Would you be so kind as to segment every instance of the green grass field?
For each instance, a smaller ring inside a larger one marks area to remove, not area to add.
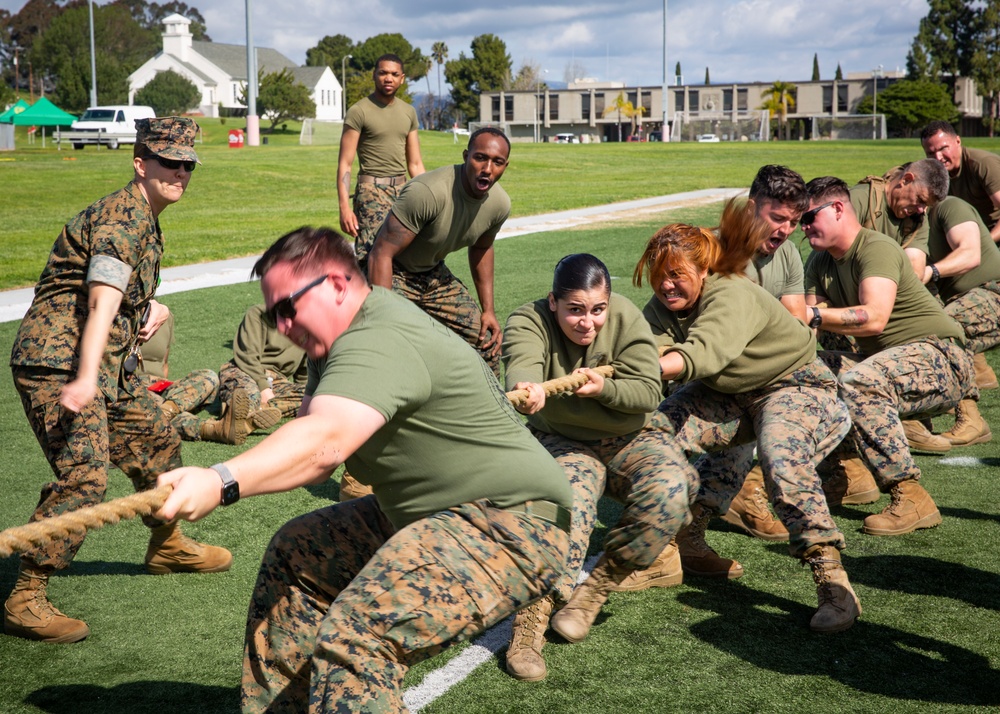
[[[1000,515],[996,493],[1000,454],[995,443],[956,450],[944,458],[918,457],[925,481],[945,517],[941,527],[887,540],[860,535],[861,518],[886,504],[834,509],[849,544],[843,559],[864,607],[864,617],[848,632],[822,637],[807,629],[816,594],[808,570],[787,555],[784,544],[764,544],[719,523],[709,534],[709,541],[723,554],[740,559],[748,573],[739,581],[721,583],[690,580],[677,588],[613,595],[589,638],[576,646],[552,641],[545,650],[550,677],[536,684],[518,683],[504,674],[502,652],[422,711],[429,712],[991,712],[1000,707]],[[201,576],[147,576],[141,566],[148,532],[137,520],[91,532],[71,569],[54,578],[49,590],[57,607],[88,622],[93,634],[83,643],[56,647],[0,636],[0,712],[200,714],[237,711],[245,611],[263,550],[274,531],[289,518],[335,500],[338,486],[333,479],[322,486],[247,500],[184,528],[188,534],[232,549],[236,559],[230,573]],[[916,141],[881,144],[621,145],[515,145],[505,185],[520,215],[715,186],[746,186],[760,163],[786,163],[809,177],[833,173],[850,180],[920,156]],[[163,215],[171,264],[254,253],[297,224],[337,222],[333,182],[336,148],[297,147],[293,136],[277,137],[259,149],[230,150],[224,146],[225,127],[214,127],[223,139],[210,136],[187,197]],[[62,223],[92,200],[118,187],[127,177],[124,152],[60,152],[23,149],[1,160],[4,286],[32,284]],[[680,209],[664,215],[507,239],[497,244],[497,307],[502,321],[513,308],[546,294],[555,262],[569,252],[590,251],[607,261],[617,290],[642,305],[648,294],[630,286],[631,270],[648,236],[667,220],[714,224],[718,206]],[[260,300],[258,286],[250,283],[165,296],[178,321],[171,370],[216,368],[231,355],[231,338],[246,306]],[[51,473],[27,424],[7,370],[0,370],[0,529],[25,522]],[[234,455],[237,447],[187,442],[182,453],[187,464],[209,465]],[[446,136],[422,135],[428,168],[459,160],[458,148]],[[409,688],[468,649],[464,644],[414,668],[405,681]],[[595,554],[619,510],[604,502],[590,551]],[[1000,391],[984,392],[981,410],[990,423],[1000,426]],[[16,558],[0,561],[0,594],[7,595],[16,575]],[[115,470],[110,477],[109,498],[129,494],[127,478]],[[17,324],[0,324],[0,354],[8,354]],[[469,275],[462,256],[448,262],[463,279]],[[1000,371],[1000,350],[988,359]]]

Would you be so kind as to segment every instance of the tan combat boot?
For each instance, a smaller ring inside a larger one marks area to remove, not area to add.
[[[810,627],[813,631],[827,633],[839,632],[850,628],[861,614],[862,610],[859,600],[850,583],[841,562],[840,554],[836,547],[828,545],[816,545],[808,549],[802,556],[804,562],[810,566],[817,589],[819,607],[811,619]]]
[[[999,385],[996,374],[986,360],[985,354],[981,353],[976,353],[973,358],[975,373],[976,385],[981,390],[986,390],[997,389]]]
[[[85,622],[65,616],[49,602],[46,591],[50,570],[22,562],[15,586],[5,604],[4,611],[4,630],[7,635],[26,639],[51,643],[71,643],[81,641],[89,635],[89,628]]]
[[[247,419],[249,415],[249,396],[243,388],[237,388],[233,392],[228,403],[224,404],[221,417],[216,420],[207,420],[200,423],[200,436],[201,440],[234,445],[243,445],[246,441],[246,437],[250,432]]]
[[[657,557],[653,564],[647,568],[639,570],[634,570],[623,580],[612,589],[616,592],[636,592],[655,587],[665,588],[680,585],[683,580],[683,572],[678,548],[675,542],[671,541]]]
[[[280,422],[283,413],[275,407],[266,407],[251,411],[248,416],[248,423],[246,427],[248,433],[258,429],[266,430],[271,428]]]
[[[937,454],[946,453],[951,450],[951,443],[943,436],[932,434],[926,422],[915,420],[902,420],[902,425],[909,447],[912,452]]]
[[[872,475],[862,460],[857,457],[848,458],[832,456],[822,462],[817,470],[821,477],[823,490],[829,506],[864,504],[873,503],[879,499],[880,492]]]
[[[708,523],[713,514],[696,503],[692,508],[693,522],[677,533],[675,540],[678,547],[683,570],[688,575],[734,579],[741,577],[744,571],[742,565],[737,561],[721,557],[706,543],[705,536]]]
[[[548,671],[541,651],[545,643],[545,635],[554,605],[552,597],[545,597],[540,600],[524,608],[517,613],[513,623],[511,643],[508,648],[506,658],[506,668],[509,674],[519,680],[532,682],[544,679]]]
[[[769,541],[786,541],[790,538],[787,529],[772,513],[769,507],[764,485],[762,469],[756,464],[748,474],[740,491],[731,503],[728,511],[721,517],[723,521],[740,528],[755,537]]]
[[[632,569],[621,568],[610,563],[605,555],[602,555],[585,582],[576,588],[568,604],[552,616],[550,624],[553,630],[569,642],[574,643],[580,642],[585,638],[604,604],[615,587],[629,575]]]
[[[168,422],[172,421],[177,416],[182,412],[181,407],[171,400],[164,400],[160,406],[160,408]]]
[[[169,523],[152,529],[151,539],[145,557],[146,570],[151,574],[160,575],[175,573],[208,573],[228,571],[232,563],[232,555],[227,549],[200,543],[183,535],[177,523]]]
[[[370,495],[373,491],[371,487],[358,481],[345,470],[341,477],[339,495],[339,501],[342,502]]]
[[[918,529],[935,527],[942,522],[940,512],[928,492],[914,479],[907,479],[894,485],[890,491],[891,501],[888,507],[880,513],[867,516],[864,520],[862,530],[866,534],[882,536],[890,536],[906,534]]]
[[[955,407],[956,419],[953,427],[940,435],[954,446],[964,446],[991,442],[992,436],[990,427],[980,414],[976,400],[964,399]]]

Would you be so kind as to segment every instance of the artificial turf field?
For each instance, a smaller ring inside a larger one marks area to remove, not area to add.
[[[885,540],[859,534],[860,521],[886,504],[835,509],[834,514],[848,540],[844,563],[865,609],[863,618],[849,632],[821,637],[807,629],[816,596],[809,571],[787,556],[784,544],[764,544],[719,523],[707,536],[719,553],[740,559],[748,572],[741,580],[722,583],[690,580],[677,588],[613,595],[588,640],[576,646],[554,641],[545,648],[549,677],[535,684],[516,682],[503,673],[503,649],[421,710],[427,712],[855,712],[996,711],[1000,703],[1000,515],[996,487],[1000,467],[997,442],[953,451],[944,457],[916,457],[945,521],[937,528]],[[71,568],[53,579],[50,590],[55,605],[90,624],[93,633],[84,643],[54,647],[0,636],[0,712],[237,712],[244,615],[261,554],[274,530],[291,517],[337,499],[334,480],[321,486],[244,501],[185,528],[188,534],[233,550],[234,569],[221,575],[152,577],[141,568],[148,532],[135,520],[91,533]],[[517,216],[715,186],[747,186],[760,163],[785,163],[808,177],[832,173],[851,181],[920,155],[917,141],[713,145],[515,145],[504,182]],[[227,127],[212,126],[187,197],[162,215],[169,263],[178,264],[254,253],[287,230],[304,223],[336,223],[335,147],[300,147],[281,135],[259,149],[229,150],[218,139]],[[63,221],[128,179],[126,152],[57,152],[28,148],[0,157],[3,286],[12,287],[33,283]],[[502,321],[513,308],[546,294],[555,262],[568,252],[589,251],[606,260],[616,289],[642,305],[648,295],[628,284],[632,269],[646,239],[659,225],[677,220],[711,225],[718,217],[718,205],[502,240],[497,245],[497,310]],[[258,287],[251,283],[165,296],[178,321],[172,371],[219,366],[230,355],[232,336],[245,308],[259,299]],[[51,473],[28,427],[7,370],[0,370],[0,529],[24,523]],[[461,160],[459,149],[447,137],[421,134],[427,168]],[[233,455],[238,447],[185,443],[184,462],[206,466]],[[413,668],[405,681],[410,689],[471,649],[464,644]],[[604,502],[590,552],[596,553],[618,507]],[[1000,391],[983,393],[982,414],[1000,427]],[[0,595],[9,592],[16,574],[16,558],[0,561]],[[109,498],[130,492],[124,475],[111,472]],[[9,352],[16,323],[0,324],[0,355]],[[461,277],[469,274],[460,255],[448,262]],[[998,151],[1000,142],[967,142]],[[1000,349],[987,358],[1000,371]]]

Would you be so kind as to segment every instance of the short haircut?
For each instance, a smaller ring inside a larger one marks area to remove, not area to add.
[[[492,126],[486,126],[478,129],[471,134],[466,148],[470,150],[477,137],[484,134],[488,134],[500,137],[506,142],[509,156],[511,148],[511,142],[505,133],[499,128]]]
[[[342,267],[348,275],[361,274],[352,244],[333,228],[304,226],[281,237],[265,251],[252,268],[251,276],[261,278],[279,262],[290,262],[294,274],[301,274],[322,265],[332,263]]]
[[[610,274],[605,264],[592,254],[584,253],[579,253],[566,256],[557,263],[554,272],[552,288],[552,294],[557,299],[564,299],[570,292],[603,289],[605,293],[610,293],[611,289]]]
[[[934,159],[923,159],[900,166],[900,172],[909,172],[914,175],[918,183],[927,188],[930,200],[935,204],[943,200],[948,194],[950,180],[947,170],[942,163]],[[896,176],[900,175],[898,171]]]
[[[387,53],[382,55],[376,60],[373,71],[377,71],[381,62],[390,62],[399,64],[405,75],[405,67],[401,58],[397,55],[393,53]]]
[[[784,166],[778,165],[764,165],[757,173],[750,187],[749,197],[756,202],[766,200],[788,205],[801,212],[808,208],[809,198],[805,188],[805,183],[800,174]]]
[[[940,132],[944,133],[951,136],[957,137],[958,135],[952,124],[949,122],[941,120],[936,120],[928,123],[920,133],[920,140],[923,142],[931,138]]]
[[[839,200],[846,204],[850,204],[850,190],[846,183],[842,180],[833,176],[816,177],[810,181],[805,185],[811,201],[818,203],[834,200]]]
[[[149,155],[150,153],[147,146],[143,143],[137,141],[134,143],[133,152],[133,158],[143,158]]]

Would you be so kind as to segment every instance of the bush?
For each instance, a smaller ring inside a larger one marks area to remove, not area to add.
[[[158,116],[180,115],[199,105],[201,94],[195,84],[173,70],[167,70],[159,73],[135,95],[135,103],[152,106]]]

